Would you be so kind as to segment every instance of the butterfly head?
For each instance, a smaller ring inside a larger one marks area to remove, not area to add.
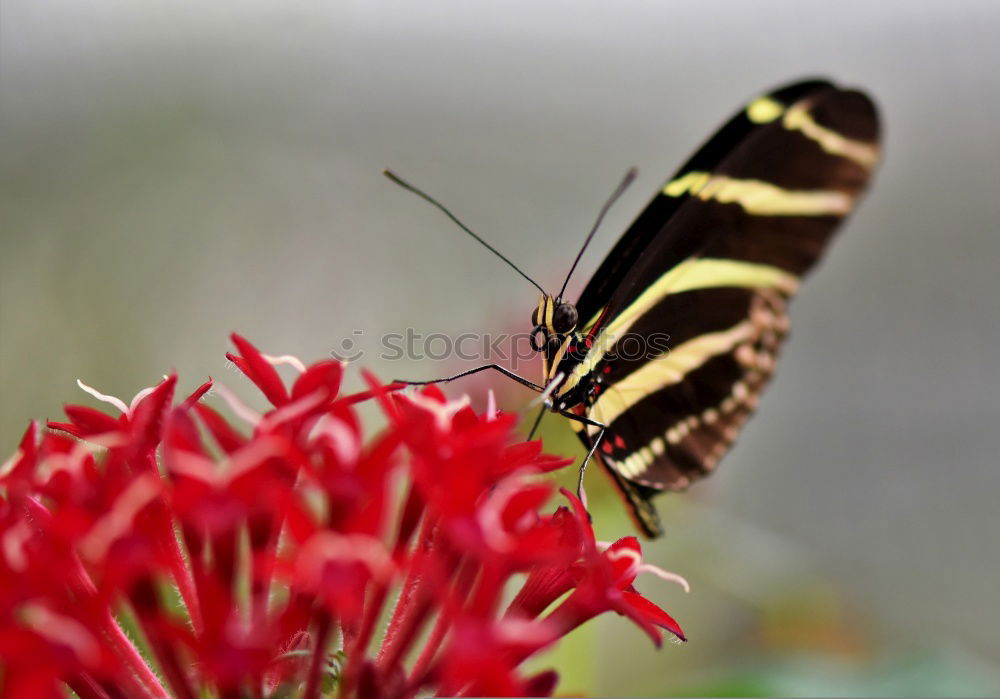
[[[533,312],[531,320],[533,325],[532,340],[533,349],[540,352],[544,345],[554,339],[561,339],[570,334],[576,328],[578,320],[578,314],[574,305],[544,294]]]
[[[548,295],[543,295],[533,312],[531,320],[533,327],[530,337],[530,342],[533,350],[542,353],[546,381],[551,380],[574,335],[578,322],[578,312],[574,305]]]

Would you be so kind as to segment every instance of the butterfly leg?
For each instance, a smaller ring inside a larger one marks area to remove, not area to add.
[[[537,416],[529,433],[527,439],[530,441],[539,427],[542,419],[547,411],[547,406],[542,405],[539,410]]]
[[[494,370],[537,392],[542,392],[545,388],[538,385],[497,364],[488,364],[462,372],[458,374],[451,376],[433,380],[419,381],[395,380],[394,383],[401,383],[411,385],[425,385],[448,382],[486,370]]]
[[[607,427],[605,424],[573,413],[567,412],[559,411],[560,414],[567,418],[599,429],[581,466],[579,472],[577,491],[577,495],[584,504],[583,485],[584,477],[587,466],[598,446],[602,438]]]

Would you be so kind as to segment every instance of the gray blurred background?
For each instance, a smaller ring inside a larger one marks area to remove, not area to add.
[[[467,366],[456,362],[380,361],[379,336],[406,328],[447,334],[524,329],[536,300],[534,290],[426,205],[381,178],[387,165],[433,193],[547,287],[556,287],[601,203],[629,165],[639,165],[642,176],[611,214],[582,265],[577,289],[664,177],[746,99],[786,81],[818,74],[867,89],[880,104],[885,124],[885,162],[868,197],[793,306],[793,336],[760,411],[716,476],[684,496],[663,499],[668,538],[646,549],[652,561],[688,576],[695,590],[688,596],[650,578],[639,587],[678,616],[693,641],[657,651],[622,619],[603,619],[539,666],[559,662],[566,691],[612,694],[978,694],[1000,692],[998,455],[1000,451],[1000,377],[994,361],[1000,346],[998,88],[1000,4],[993,0],[942,2],[458,2],[173,2],[2,0],[0,14],[0,432],[5,459],[30,417],[57,418],[63,402],[94,403],[74,386],[76,378],[125,399],[173,368],[190,389],[210,374],[250,395],[249,387],[226,366],[227,333],[237,329],[270,353],[321,359],[350,337],[381,376],[433,377]],[[610,502],[598,520],[607,539],[626,532],[624,517]],[[552,418],[544,433],[552,449],[580,453]],[[507,407],[522,407],[531,396],[500,386]],[[608,488],[594,469],[589,489],[599,504]]]

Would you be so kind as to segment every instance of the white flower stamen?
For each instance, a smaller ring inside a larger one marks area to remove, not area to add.
[[[642,563],[638,569],[638,573],[650,573],[664,580],[675,583],[682,587],[686,593],[690,593],[690,586],[686,579],[678,574],[668,571],[648,563]]]
[[[92,562],[101,560],[107,555],[112,543],[132,529],[135,518],[142,509],[160,495],[161,490],[156,478],[148,473],[140,476],[131,482],[114,501],[111,507],[94,525],[81,542],[79,547],[81,555],[84,559]]]
[[[32,602],[25,605],[22,610],[22,617],[26,625],[35,632],[52,642],[68,648],[76,655],[79,660],[87,665],[93,665],[99,662],[101,655],[100,645],[98,641],[83,624],[73,618],[56,613],[41,604]]]
[[[669,582],[675,583],[682,587],[686,592],[690,593],[690,586],[686,579],[678,574],[663,569],[652,564],[643,562],[640,553],[628,548],[622,548],[610,551],[612,543],[600,541],[595,543],[599,551],[605,552],[610,560],[626,558],[631,560],[634,567],[634,575],[637,576],[642,573],[649,573]]]
[[[79,379],[76,380],[78,386],[84,391],[100,401],[108,403],[114,406],[124,415],[130,415],[129,407],[119,398],[101,393],[95,389],[85,384]]]
[[[495,395],[493,389],[488,389],[488,398],[485,416],[487,421],[492,421],[496,419],[497,415],[497,409]]]
[[[432,413],[439,428],[445,430],[449,428],[451,421],[456,413],[469,405],[470,401],[468,395],[464,395],[459,399],[442,403],[435,399],[427,397],[419,393],[415,393],[407,398],[413,403],[419,407]]]
[[[216,383],[214,387],[218,394],[236,415],[248,423],[255,426],[262,420],[261,415],[247,406],[233,393],[221,383]]]
[[[301,374],[306,372],[306,368],[303,362],[298,358],[292,355],[284,355],[274,356],[262,353],[261,356],[273,366],[283,365],[287,365],[291,366]]]
[[[155,390],[159,384],[140,390],[132,399],[129,406],[129,415],[133,412],[138,404],[147,396]],[[162,380],[166,381],[169,377],[163,374]]]

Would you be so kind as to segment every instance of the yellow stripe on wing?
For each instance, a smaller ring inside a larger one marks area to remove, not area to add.
[[[851,139],[829,128],[817,123],[809,112],[807,105],[800,104],[791,108],[785,113],[782,124],[786,129],[799,131],[805,136],[819,145],[825,152],[849,159],[869,169],[877,163],[879,158],[879,148],[871,143]]]
[[[748,214],[768,216],[843,216],[850,212],[854,197],[844,192],[833,190],[789,190],[761,180],[732,178],[724,175],[713,175],[707,172],[694,171],[687,173],[665,185],[662,191],[666,196],[677,197],[687,194],[705,201],[713,200],[723,204],[738,203]]]
[[[618,339],[626,333],[635,321],[669,295],[699,289],[725,287],[775,289],[791,296],[797,289],[799,280],[796,276],[774,266],[728,259],[696,258],[683,261],[665,273],[602,330],[595,339],[594,346],[581,363],[575,366],[559,390],[559,396],[576,386],[582,378],[590,374]],[[592,326],[597,320],[596,316],[587,325]]]
[[[765,96],[756,99],[749,103],[746,109],[746,114],[750,121],[759,124],[769,123],[782,116],[785,110],[785,106],[781,103],[769,97]]]
[[[874,144],[849,138],[830,128],[818,124],[809,111],[810,103],[801,102],[789,108],[774,99],[765,96],[754,100],[748,104],[745,111],[747,118],[754,123],[759,124],[770,123],[782,117],[782,126],[788,130],[801,132],[803,136],[813,141],[829,154],[843,157],[869,169],[875,166],[879,159],[879,148]]]
[[[590,413],[607,426],[649,395],[669,386],[682,382],[687,374],[706,363],[711,358],[733,351],[738,345],[751,339],[755,331],[751,322],[747,319],[726,330],[701,335],[681,344],[672,350],[646,362],[643,366],[610,386],[595,402]],[[590,426],[589,431],[593,435],[598,428]]]

